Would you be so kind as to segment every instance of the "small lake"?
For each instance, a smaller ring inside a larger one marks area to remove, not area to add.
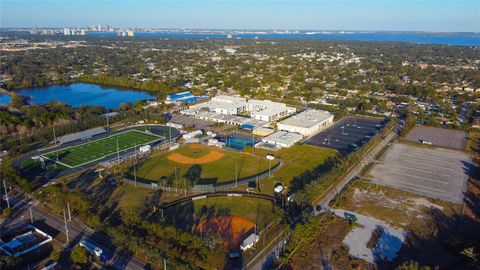
[[[79,107],[82,105],[103,106],[107,109],[116,109],[123,103],[129,102],[134,103],[138,100],[149,99],[155,99],[155,97],[145,92],[129,89],[123,89],[111,87],[106,87],[94,84],[80,83],[76,83],[68,85],[57,85],[24,89],[16,91],[19,94],[30,98],[29,102],[32,104],[38,103],[43,104],[53,101],[59,101],[74,107]],[[0,104],[6,103],[1,96]],[[9,97],[4,100],[9,102]]]

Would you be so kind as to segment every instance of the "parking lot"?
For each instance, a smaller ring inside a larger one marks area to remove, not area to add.
[[[430,142],[432,145],[437,146],[455,149],[465,150],[467,139],[467,134],[463,131],[447,129],[431,127],[421,126],[416,126],[405,136],[405,140],[413,142],[419,143],[423,140]]]
[[[359,117],[345,117],[327,129],[312,137],[306,140],[305,143],[312,145],[335,149],[342,153],[349,153],[356,150],[356,149],[364,144],[381,129],[385,126],[386,122],[382,119]]]
[[[368,176],[374,183],[389,186],[410,192],[456,203],[462,202],[467,183],[471,160],[468,154],[463,152],[449,149],[429,147],[425,146],[415,146],[399,143],[394,143],[381,159],[381,163],[375,165],[368,175]]]

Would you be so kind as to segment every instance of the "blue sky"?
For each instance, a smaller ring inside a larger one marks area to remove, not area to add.
[[[480,32],[480,0],[459,0],[455,1],[433,0],[372,0],[368,1],[356,0],[317,0],[297,1],[263,0],[253,1],[225,0],[178,0],[174,1],[160,0],[139,1],[125,0],[118,1],[106,0],[68,0],[64,1],[24,0],[0,0],[0,27],[62,27],[85,26],[99,23],[103,25],[109,24],[115,27],[195,28],[236,29],[285,29],[372,30],[429,31],[464,31]]]

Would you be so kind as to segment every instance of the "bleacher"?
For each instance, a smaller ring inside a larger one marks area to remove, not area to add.
[[[80,140],[85,140],[98,135],[102,134],[107,133],[107,129],[103,127],[96,127],[98,128],[94,128],[75,133],[65,135],[57,138],[57,141],[61,144],[72,142]]]

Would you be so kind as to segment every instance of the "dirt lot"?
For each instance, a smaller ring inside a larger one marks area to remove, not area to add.
[[[472,266],[473,261],[462,253],[467,249],[473,247],[479,248],[480,242],[475,240],[480,239],[480,229],[477,222],[468,216],[461,216],[462,210],[461,206],[382,186],[377,185],[361,180],[357,180],[348,186],[342,195],[336,201],[334,207],[340,208],[371,216],[407,230],[408,232],[405,242],[397,257],[391,262],[380,262],[378,265],[380,269],[391,269],[406,261],[415,260],[421,265],[438,266],[442,269],[477,269]]]
[[[341,243],[345,237],[352,229],[348,222],[340,218],[334,217],[333,219],[329,220],[321,230],[319,230],[315,239],[303,247],[298,249],[289,262],[283,269],[339,269],[375,269],[373,265],[365,261],[354,258],[349,256],[347,248]]]

